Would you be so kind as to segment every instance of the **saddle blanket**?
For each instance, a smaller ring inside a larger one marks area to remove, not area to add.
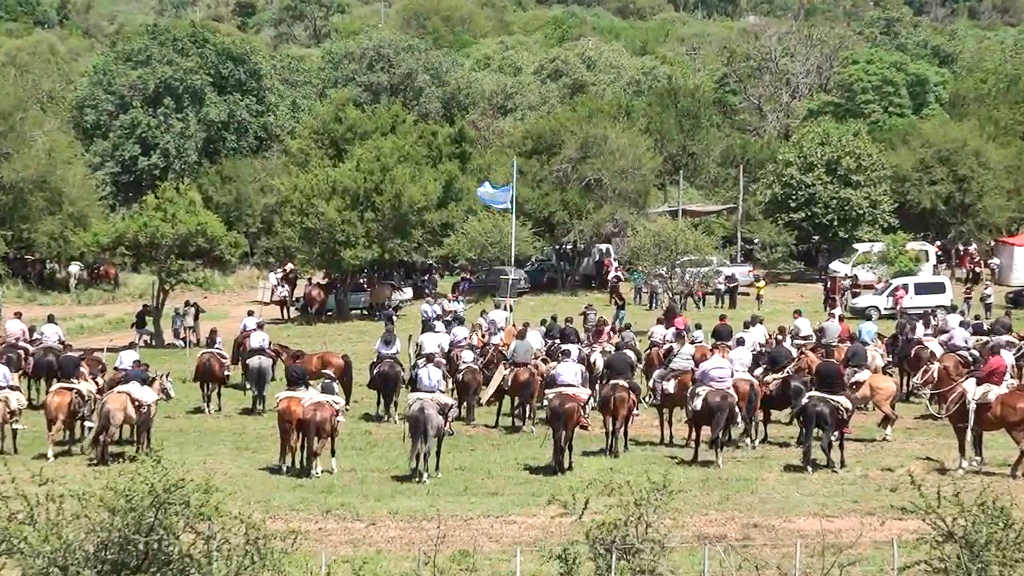
[[[854,413],[854,408],[850,399],[845,396],[829,395],[814,391],[809,391],[804,397],[801,403],[801,406],[805,405],[811,397],[815,397],[824,398],[835,404],[843,413],[839,415],[844,419],[848,418]]]
[[[430,400],[436,403],[442,410],[451,408],[456,403],[454,399],[440,392],[433,393],[413,392],[407,395],[407,409],[417,402],[423,400]]]
[[[459,368],[456,374],[456,378],[460,378],[468,369],[473,368],[479,370],[479,368],[476,364],[470,363],[468,364],[462,364]]]
[[[936,338],[928,337],[922,339],[922,344],[934,354],[936,358],[939,358],[943,355],[944,351],[942,347],[939,343]]]
[[[989,404],[993,402],[1000,396],[1007,393],[1009,389],[1005,383],[998,385],[986,384],[978,385],[975,378],[967,378],[960,384],[966,394],[969,404]]]
[[[86,399],[90,399],[97,395],[98,389],[94,383],[87,381],[77,380],[79,381],[65,382],[58,382],[51,386],[49,392],[59,389],[65,389],[78,392],[84,395]]]
[[[343,411],[346,405],[344,398],[335,395],[315,393],[312,393],[305,396],[302,401],[302,406],[306,407],[318,403],[326,403],[332,405],[339,413]]]
[[[292,390],[286,390],[275,394],[274,398],[276,404],[278,404],[285,399],[290,398],[295,398],[304,399],[309,396],[316,393],[315,391],[307,390],[298,391]]]
[[[868,369],[863,369],[858,371],[851,376],[848,382],[848,384],[852,385],[864,382],[866,382],[871,375],[872,371]]]
[[[631,349],[627,348],[623,351],[633,360],[634,364],[638,364],[638,359],[637,359],[635,354]]]
[[[578,362],[581,349],[578,345],[574,344],[560,344],[560,351],[566,349],[570,349],[570,357],[574,362]]]
[[[699,386],[691,389],[690,396],[690,408],[692,412],[699,412],[701,409],[706,395],[712,391],[716,391],[726,392],[732,396],[734,401],[738,404],[738,397],[733,389],[718,390],[709,386]]]
[[[28,403],[23,393],[19,391],[7,389],[0,390],[0,401],[4,402],[4,403],[10,411],[21,411],[27,407]]]
[[[228,361],[230,358],[228,354],[222,350],[216,349],[204,349],[197,354],[197,358],[207,353],[212,353],[216,355],[225,361]]]
[[[874,346],[867,348],[868,362],[868,371],[874,373],[881,373],[885,365],[886,359],[886,355],[884,350]]]
[[[586,388],[571,386],[563,386],[561,387],[552,388],[544,392],[545,399],[549,400],[559,394],[565,394],[573,397],[585,404],[591,399],[592,391]]]
[[[136,403],[146,406],[155,404],[160,398],[152,388],[142,386],[139,382],[132,382],[119,385],[106,394],[123,393],[128,395]]]
[[[997,336],[992,338],[993,341],[1000,341],[1004,343],[1004,347],[1008,347],[1012,349],[1018,347],[1021,343],[1014,336],[1010,335],[1006,335],[1004,336]]]
[[[744,380],[750,382],[757,383],[757,379],[753,375],[748,372],[738,371],[734,372],[733,382]]]
[[[987,336],[972,336],[970,339],[970,348],[976,348],[980,344],[985,344],[990,342],[991,338]]]

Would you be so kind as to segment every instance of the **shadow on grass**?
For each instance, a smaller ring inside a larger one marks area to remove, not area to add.
[[[532,476],[549,477],[556,477],[557,475],[551,462],[543,465],[536,465],[526,464],[522,466],[522,469]]]
[[[584,450],[579,453],[583,457],[595,457],[599,456],[602,457],[606,456],[605,448],[601,448],[592,450]]]
[[[396,483],[415,484],[415,478],[414,473],[411,472],[403,474],[395,474],[390,476],[391,480]]]

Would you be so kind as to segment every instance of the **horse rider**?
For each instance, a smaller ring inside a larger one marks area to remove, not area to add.
[[[867,346],[875,344],[877,340],[878,328],[874,322],[870,320],[866,320],[858,325],[857,332],[858,340]]]
[[[130,370],[132,367],[134,362],[140,361],[140,355],[138,351],[138,344],[135,340],[128,343],[127,347],[119,352],[114,362],[113,367],[115,371],[120,371],[124,372]]]
[[[838,321],[838,319],[834,312],[830,312],[827,321],[821,324],[820,329],[820,342],[826,346],[834,346],[838,345],[842,328]]]
[[[15,392],[21,394],[20,389],[15,385],[11,371],[4,363],[0,362],[0,391],[5,391]],[[17,430],[26,428],[20,423],[21,411],[17,406],[7,405],[10,411],[11,423],[12,429]]]
[[[427,296],[420,308],[421,324],[421,334],[433,332],[433,323],[435,319],[435,314],[433,306],[433,298]]]
[[[559,323],[557,314],[552,314],[546,327],[544,338],[546,342],[551,343],[560,341],[561,327]]]
[[[498,330],[503,330],[507,327],[510,314],[507,310],[503,309],[501,303],[496,300],[493,305],[493,309],[487,313],[488,323],[492,321],[497,325]]]
[[[686,332],[676,332],[676,341],[667,355],[664,368],[655,371],[652,378],[653,382],[651,388],[653,404],[660,404],[663,382],[672,380],[688,372],[692,372],[695,367],[693,356],[695,352],[694,346],[687,339]]]
[[[426,363],[433,364],[438,363],[444,365],[444,357],[448,350],[450,342],[446,331],[442,322],[438,321],[433,325],[432,331],[422,333],[417,340],[417,351],[416,356],[418,361],[416,365],[413,369],[414,373],[421,369]],[[428,361],[424,359],[428,356],[434,359]],[[422,365],[420,359],[424,362]]]
[[[814,342],[815,338],[815,334],[812,326],[810,320],[804,317],[800,309],[795,309],[792,314],[793,320],[790,330],[790,336],[793,347],[799,349],[800,347]]]
[[[1006,310],[1003,316],[1000,317],[993,321],[990,327],[990,332],[992,337],[1013,336],[1012,313],[1010,310]]]
[[[626,382],[630,391],[634,396],[637,402],[633,415],[638,417],[639,413],[639,402],[641,398],[641,389],[634,377],[637,366],[636,360],[627,353],[625,345],[621,340],[614,345],[616,351],[605,359],[604,368],[604,383],[607,384],[613,381],[618,380]]]
[[[584,334],[590,334],[594,329],[598,320],[598,313],[595,307],[589,302],[583,309],[579,315],[583,318]]]
[[[632,351],[638,361],[642,360],[643,355],[640,352],[637,346],[637,337],[632,327],[632,323],[625,323],[621,331],[619,331],[618,336],[619,342],[623,343],[626,349]]]
[[[970,334],[968,330],[969,324],[965,320],[937,339],[939,343],[948,352],[954,353],[968,361],[976,367],[980,358],[977,352],[970,348]]]
[[[38,336],[41,342],[41,346],[46,346],[61,349],[65,343],[65,336],[62,330],[56,321],[55,315],[51,313],[47,315],[46,323],[41,326],[38,330]]]
[[[694,402],[698,395],[701,388],[729,392],[735,399],[736,395],[733,389],[734,370],[729,360],[719,352],[728,348],[728,344],[719,343],[714,345],[714,353],[707,359],[703,361],[696,371],[693,378],[693,384],[690,389],[687,407],[687,417],[691,419],[694,409]],[[737,404],[736,408],[737,418],[739,417],[739,409]]]
[[[133,363],[131,368],[125,372],[122,382],[125,384],[132,382],[136,382],[143,386],[149,386],[152,377],[149,372],[150,366],[148,363],[143,363],[137,360]]]
[[[852,387],[855,384],[866,381],[870,374],[868,367],[868,355],[866,346],[860,341],[856,340],[850,344],[845,353],[840,366],[845,369],[845,381],[847,385]]]
[[[58,380],[66,382],[78,382],[81,371],[82,361],[82,355],[68,351],[59,356],[57,360],[57,368]]]
[[[785,345],[785,338],[781,335],[776,335],[774,341],[774,345],[769,349],[765,359],[765,365],[754,372],[754,377],[762,379],[765,384],[771,384],[781,378],[780,373],[793,363],[795,358],[791,349]]]
[[[370,387],[372,382],[374,372],[379,365],[386,360],[390,360],[398,364],[404,372],[404,367],[400,359],[401,349],[401,344],[392,327],[386,327],[382,335],[379,337],[374,346],[376,354],[375,358],[371,363],[369,369],[369,375],[370,379],[367,386]]]
[[[23,367],[25,373],[31,373],[33,348],[30,343],[30,336],[29,329],[22,320],[23,316],[21,311],[16,311],[11,319],[7,320],[4,327],[5,337],[5,342],[21,351],[23,358]]]
[[[842,368],[835,360],[835,350],[833,346],[824,346],[824,358],[817,366],[814,371],[811,384],[811,390],[828,397],[839,407],[839,421],[836,426],[846,434],[850,434],[849,421],[853,414],[853,408],[852,403],[846,394],[847,386]]]
[[[522,327],[526,332],[526,340],[530,343],[534,350],[534,354],[538,355],[542,354],[545,348],[544,334],[542,330],[536,329],[532,329],[530,322],[524,322]]]
[[[581,359],[581,347],[580,349],[581,339],[580,334],[573,324],[574,320],[571,316],[564,317],[564,323],[560,330],[559,339],[561,349],[569,349],[573,360],[580,363]]]
[[[440,411],[445,420],[445,428],[449,436],[455,435],[452,423],[457,412],[454,408],[456,402],[444,393],[445,387],[444,372],[437,366],[435,354],[431,352],[425,355],[425,365],[417,370],[414,392],[430,394],[432,399],[437,403]]]
[[[520,328],[516,334],[515,339],[509,349],[506,356],[510,365],[509,374],[517,368],[524,367],[531,368],[532,361],[536,352],[534,347],[527,338],[529,331],[525,328]]]
[[[255,316],[255,310],[249,309],[246,313],[246,317],[241,322],[239,330],[239,334],[256,330],[260,319]]]
[[[973,430],[974,415],[978,399],[987,393],[995,391],[1006,392],[1006,378],[1008,367],[1005,359],[1001,353],[1003,347],[1001,341],[993,341],[985,350],[984,363],[980,370],[972,371],[961,385],[965,391],[969,410],[969,430]]]
[[[258,355],[263,355],[273,360],[277,360],[271,349],[271,341],[269,335],[264,331],[265,323],[263,320],[258,320],[255,330],[249,334],[248,345],[248,350],[242,362],[246,362],[251,358]],[[276,362],[272,362],[272,372],[271,379],[273,380],[275,376],[274,374]]]
[[[380,317],[386,327],[395,327],[396,313],[391,302],[390,301],[385,303],[381,312]]]
[[[453,316],[453,325],[449,333],[450,346],[453,348],[466,348],[469,344],[470,331],[465,325],[465,319],[460,315]]]
[[[296,362],[285,366],[284,372],[286,384],[286,390],[293,391],[306,391],[310,385],[309,377],[307,369],[300,363]]]
[[[732,365],[736,377],[752,378],[750,371],[753,361],[753,354],[747,346],[747,342],[745,336],[737,336],[736,341],[736,347],[729,352],[728,359]]]
[[[587,374],[584,366],[574,360],[570,349],[564,348],[559,351],[560,359],[546,385],[545,389],[567,387],[576,387],[584,389],[589,393],[589,389],[585,381]],[[589,431],[591,426],[589,419],[589,402],[583,402],[582,407],[583,413],[580,428]]]
[[[645,351],[645,353],[653,347],[660,347],[664,345],[667,331],[663,323],[664,322],[663,318],[659,316],[656,320],[654,325],[647,331],[648,341],[648,345]]]

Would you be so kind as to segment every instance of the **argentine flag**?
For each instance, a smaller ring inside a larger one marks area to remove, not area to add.
[[[503,186],[499,188],[495,188],[489,181],[486,181],[476,189],[476,193],[479,199],[485,204],[496,209],[512,209],[512,185]]]

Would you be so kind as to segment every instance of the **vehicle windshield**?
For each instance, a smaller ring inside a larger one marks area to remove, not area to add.
[[[880,296],[884,294],[890,287],[890,282],[885,282],[880,285],[874,290],[873,295]]]
[[[856,248],[851,247],[843,256],[839,258],[839,261],[844,264],[851,266],[853,265],[854,261],[861,252]]]

